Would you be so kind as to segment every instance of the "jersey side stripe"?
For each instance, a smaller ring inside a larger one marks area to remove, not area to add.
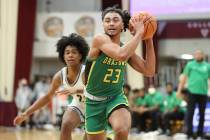
[[[97,61],[94,61],[91,66],[91,67],[88,77],[87,84],[88,84],[90,76],[91,76],[94,66],[96,62]]]

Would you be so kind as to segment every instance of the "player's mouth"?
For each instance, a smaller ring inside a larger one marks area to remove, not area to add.
[[[73,59],[68,59],[67,61],[68,63],[75,62],[75,60]]]
[[[108,31],[113,32],[117,30],[112,28],[110,29],[108,29]]]

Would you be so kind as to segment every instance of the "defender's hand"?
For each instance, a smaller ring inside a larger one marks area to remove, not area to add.
[[[76,89],[74,88],[66,88],[58,91],[56,91],[56,94],[61,95],[71,95],[75,93],[76,93]]]
[[[16,116],[13,122],[14,125],[19,125],[24,121],[28,119],[28,115],[27,117],[26,113],[23,113],[18,116]]]

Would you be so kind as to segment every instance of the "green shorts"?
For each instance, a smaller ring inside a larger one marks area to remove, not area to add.
[[[108,118],[113,109],[115,109],[117,106],[122,105],[128,106],[128,101],[125,95],[123,94],[119,94],[109,99],[102,101],[97,101],[91,100],[87,98],[86,99],[86,107],[85,128],[87,133],[90,134],[98,134],[104,132],[107,127],[108,123]]]

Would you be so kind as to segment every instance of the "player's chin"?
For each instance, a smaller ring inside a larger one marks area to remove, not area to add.
[[[114,36],[118,34],[115,32],[107,32],[107,35],[112,36]]]
[[[77,62],[70,62],[72,63],[67,63],[67,66],[74,67],[76,67],[81,64]]]
[[[65,63],[68,65],[66,66],[74,66],[78,65],[76,62],[72,61],[70,62]]]

